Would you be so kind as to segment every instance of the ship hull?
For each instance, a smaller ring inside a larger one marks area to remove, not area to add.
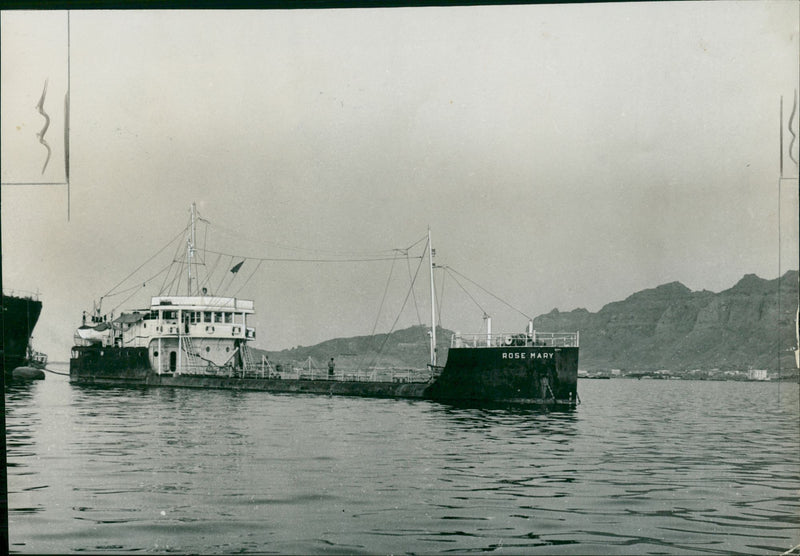
[[[362,397],[424,399],[451,402],[508,403],[528,405],[573,406],[577,403],[577,374],[578,348],[529,347],[511,348],[451,348],[447,363],[438,377],[425,382],[386,381],[382,382],[334,379],[290,379],[250,377],[240,378],[241,369],[230,369],[230,376],[209,376],[182,374],[159,374],[149,366],[147,348],[89,347],[74,347],[70,364],[70,379],[72,383],[94,385],[137,385],[141,386],[264,391],[275,393],[337,395]]]
[[[30,298],[2,295],[2,328],[3,332],[2,355],[0,362],[6,378],[10,378],[13,370],[27,363],[27,352],[31,335],[38,321],[42,308],[42,302]]]
[[[571,403],[577,399],[578,347],[558,347],[528,346],[517,347],[450,348],[447,363],[439,377],[427,392],[427,396],[436,399],[517,402],[533,401]]]

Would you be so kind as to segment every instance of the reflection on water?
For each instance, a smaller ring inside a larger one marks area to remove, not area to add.
[[[581,381],[582,405],[573,411],[553,412],[515,407],[467,407],[417,401],[174,389],[81,388],[49,375],[47,381],[6,392],[11,550],[18,552],[87,552],[430,553],[503,551],[513,553],[642,553],[777,554],[799,543],[798,385],[667,381]]]

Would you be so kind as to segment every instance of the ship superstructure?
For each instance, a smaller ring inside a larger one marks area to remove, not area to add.
[[[112,357],[122,355],[146,366],[158,374],[199,374],[230,375],[236,370],[246,369],[250,360],[247,343],[255,338],[255,329],[247,326],[247,317],[255,311],[253,301],[228,297],[202,296],[165,296],[153,297],[149,308],[124,312],[109,322],[107,318],[96,316],[94,322],[81,326],[76,332],[72,361],[94,352],[103,352],[97,357]]]
[[[186,262],[188,295],[161,295],[152,297],[148,308],[124,311],[117,315],[104,315],[97,309],[90,314],[84,313],[82,325],[76,330],[71,357],[71,371],[88,373],[114,370],[136,375],[150,371],[160,375],[193,375],[238,376],[254,367],[247,343],[255,338],[255,329],[248,326],[247,317],[255,312],[253,300],[210,295],[206,287],[199,287],[197,277],[191,273],[195,266],[196,207],[192,204]]]

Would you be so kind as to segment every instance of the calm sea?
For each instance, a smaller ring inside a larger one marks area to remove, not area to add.
[[[70,385],[66,377],[48,374],[47,380],[6,390],[10,546],[15,553],[120,552],[347,554],[449,553],[556,554],[778,554],[800,543],[800,442],[798,384],[633,380],[585,380],[578,383],[582,404],[573,412],[547,413],[511,408],[459,408],[432,402],[238,392],[159,389],[94,389]]]

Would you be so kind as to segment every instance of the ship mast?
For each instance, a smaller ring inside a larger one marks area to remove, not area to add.
[[[191,205],[191,213],[190,236],[187,243],[187,257],[188,279],[188,286],[187,295],[192,296],[192,265],[195,249],[195,229],[196,207],[194,201]]]
[[[434,251],[432,248],[430,227],[428,227],[428,243],[430,274],[431,300],[431,343],[430,350],[431,366],[434,367],[437,365],[436,350],[436,331],[435,308],[435,293],[433,271],[434,266],[433,259]]]

